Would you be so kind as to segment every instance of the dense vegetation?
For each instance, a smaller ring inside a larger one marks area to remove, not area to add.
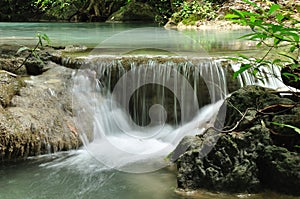
[[[296,10],[286,9],[278,4],[272,3],[266,8],[264,8],[260,5],[247,0],[243,1],[249,5],[252,11],[237,10],[233,9],[231,14],[226,15],[225,18],[228,18],[237,23],[248,26],[253,32],[242,37],[257,42],[257,47],[262,49],[267,48],[267,52],[260,57],[248,57],[244,55],[241,55],[237,58],[232,58],[242,63],[240,70],[236,72],[235,76],[247,70],[258,79],[263,80],[266,74],[264,69],[268,67],[272,69],[267,71],[273,71],[272,75],[277,77],[276,71],[274,73],[274,68],[279,67],[281,71],[281,77],[284,83],[287,85],[300,89],[300,31],[299,22],[300,24],[299,16],[300,6],[296,7]]]
[[[155,22],[162,24],[167,22],[167,21],[171,16],[176,21],[180,21],[184,20],[186,22],[198,20],[205,18],[207,20],[212,19],[216,17],[216,4],[220,4],[224,2],[224,0],[199,0],[195,1],[187,0],[152,0],[148,1],[142,0],[2,0],[0,3],[0,21],[38,21],[42,20],[69,21],[105,21],[113,13],[125,6],[129,4],[138,2],[147,4],[152,7],[155,14]]]

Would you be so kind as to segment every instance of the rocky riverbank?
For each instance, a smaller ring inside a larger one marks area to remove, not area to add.
[[[43,75],[33,76],[27,76],[32,73],[30,64],[34,67],[39,60],[33,59],[26,65],[22,66],[18,71],[14,69],[24,61],[26,55],[16,55],[15,47],[11,46],[1,48],[3,52],[0,59],[0,65],[1,69],[0,76],[0,127],[1,131],[0,142],[0,156],[3,161],[12,161],[26,158],[26,157],[66,150],[75,149],[81,145],[81,141],[74,125],[72,111],[72,95],[71,91],[73,70],[58,65],[50,61],[50,56],[42,56],[43,63],[37,67],[34,73],[38,74],[44,72]]]
[[[188,20],[188,23],[181,21],[176,18],[177,14],[175,13],[171,16],[167,22],[164,27],[167,28],[171,28],[181,30],[186,30],[184,29],[193,30],[220,30],[218,29],[227,30],[232,30],[251,29],[246,26],[242,26],[225,19],[225,15],[231,13],[232,9],[243,11],[254,11],[259,8],[257,8],[241,0],[227,0],[216,4],[216,8],[212,12],[217,16],[211,19],[207,18],[196,20]],[[299,0],[293,1],[282,0],[274,1],[270,1],[252,0],[251,2],[255,3],[263,9],[265,10],[269,10],[271,5],[275,3],[280,5],[281,9],[285,10],[288,14],[290,11],[292,16],[296,19],[300,20],[300,14],[298,10],[300,2]]]
[[[299,187],[300,185],[300,134],[288,125],[300,128],[300,98],[294,95],[280,96],[280,94],[273,90],[255,86],[247,86],[236,91],[228,98],[224,104],[226,107],[225,129],[219,130],[212,128],[207,130],[203,135],[192,137],[186,137],[173,153],[173,159],[176,163],[178,170],[177,180],[179,189],[192,190],[204,188],[215,191],[238,192],[242,192],[255,193],[267,189],[287,194],[296,195],[300,195]],[[186,152],[177,159],[178,151],[187,148]]]

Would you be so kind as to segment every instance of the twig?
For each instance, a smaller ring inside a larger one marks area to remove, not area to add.
[[[221,130],[216,128],[212,126],[213,127],[209,127],[219,132],[224,133],[228,133],[234,131],[239,125],[245,117],[247,113],[250,109],[254,109],[252,108],[247,108],[246,110],[240,119],[231,129],[227,130]],[[236,109],[234,106],[233,107]],[[241,113],[240,110],[239,112]]]
[[[13,77],[17,77],[18,75],[15,74],[4,70],[0,70],[0,73],[5,73]]]
[[[20,66],[15,69],[15,71],[21,68],[33,54],[40,44],[40,42],[38,42],[34,48],[35,49],[30,50],[30,53],[22,63]]]

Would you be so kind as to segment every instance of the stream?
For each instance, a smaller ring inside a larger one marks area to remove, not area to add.
[[[203,190],[195,192],[182,192],[176,189],[176,167],[164,159],[176,146],[182,137],[189,131],[192,135],[202,133],[206,124],[212,121],[220,105],[220,100],[227,96],[223,72],[214,65],[210,65],[202,71],[196,71],[193,75],[193,89],[203,90],[198,85],[196,72],[205,77],[216,73],[209,70],[218,71],[216,76],[213,80],[204,78],[208,87],[209,103],[204,105],[189,118],[185,121],[183,115],[180,124],[175,113],[175,125],[165,124],[165,110],[160,107],[170,102],[164,100],[165,90],[156,87],[160,96],[154,99],[154,105],[161,104],[150,108],[159,113],[151,116],[151,110],[142,112],[150,116],[150,122],[138,113],[138,108],[133,108],[132,118],[136,121],[131,121],[130,117],[122,108],[117,101],[109,91],[110,81],[106,79],[101,82],[101,78],[108,74],[98,63],[105,63],[101,61],[88,68],[94,67],[95,74],[85,71],[74,75],[75,84],[73,88],[75,101],[79,100],[86,109],[82,112],[78,112],[76,120],[78,129],[84,129],[86,125],[92,125],[94,130],[92,142],[88,141],[87,135],[80,131],[85,147],[67,152],[62,152],[34,157],[30,157],[25,161],[21,162],[1,163],[0,168],[0,199],[7,199],[43,199],[59,198],[70,199],[77,198],[130,199],[134,198],[153,199],[179,199],[188,198],[211,199],[227,199],[232,198],[263,199],[267,198],[282,199],[296,199],[296,197],[282,195],[271,192],[267,192],[256,194],[236,194],[214,193]],[[180,37],[172,37],[174,30],[164,30],[152,24],[143,25],[144,29],[133,29],[140,28],[141,24],[72,23],[0,23],[0,45],[33,45],[36,41],[33,37],[37,31],[46,32],[52,41],[52,45],[84,45],[90,48],[105,49],[104,55],[108,53],[120,55],[140,49],[156,49],[165,50],[177,55],[195,55],[201,51],[201,56],[220,55],[252,50],[252,45],[241,41],[237,42],[236,38],[244,34],[246,30],[238,31],[180,31]],[[159,65],[158,73],[154,73],[150,83],[163,84],[172,79],[172,85],[178,85],[177,89],[186,91],[185,83],[180,82],[166,67],[150,60],[146,66]],[[142,91],[135,95],[143,109],[148,109],[146,92]],[[147,73],[135,67],[135,62],[129,64],[139,77]],[[122,84],[126,88],[134,87],[140,88],[139,79],[134,79],[132,85]],[[180,96],[181,101],[188,101],[188,94],[183,92]],[[96,50],[84,59],[90,60],[95,59]],[[164,34],[168,35],[179,43],[171,43]],[[208,86],[213,81],[212,85],[222,89],[216,91]],[[177,111],[175,97],[171,108]],[[189,68],[185,67],[182,72],[188,74]],[[161,80],[159,74],[167,74]],[[136,125],[140,119],[142,127]],[[155,39],[159,34],[163,39]],[[142,50],[143,56],[149,52]],[[84,123],[88,117],[89,124]],[[96,76],[91,78],[91,74]]]

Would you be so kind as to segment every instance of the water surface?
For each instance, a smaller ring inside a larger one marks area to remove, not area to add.
[[[12,23],[0,22],[0,45],[6,44],[27,45],[34,45],[36,42],[35,34],[38,32],[46,33],[52,41],[51,45],[55,46],[76,45],[84,45],[90,48],[96,47],[102,42],[112,37],[116,38],[120,41],[128,41],[128,36],[124,32],[138,28],[153,27],[157,27],[157,25],[153,24],[108,23]],[[250,42],[246,42],[242,40],[237,40],[237,38],[250,31],[244,29],[242,30],[229,31],[211,30],[206,30],[190,31],[187,30],[179,32],[192,39],[188,42],[186,42],[184,48],[196,52],[199,48],[199,46],[211,54],[225,54],[237,52],[242,52],[253,48],[254,44]],[[132,37],[132,44],[145,38],[151,38],[156,32],[145,30],[141,35]],[[168,39],[159,41],[165,45],[170,44],[170,41]],[[172,33],[175,30],[167,30],[162,27],[158,27],[161,30]],[[117,47],[124,47],[120,42]],[[155,43],[155,39],[146,42],[150,42]]]

